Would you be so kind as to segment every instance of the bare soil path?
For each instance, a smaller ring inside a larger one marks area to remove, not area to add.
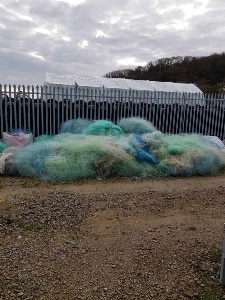
[[[95,180],[56,184],[31,179],[0,177],[0,299],[49,299],[69,300],[74,299],[209,299],[213,300],[221,299],[225,292],[219,284],[218,276],[223,238],[223,224],[225,220],[225,174],[213,177],[140,180]]]

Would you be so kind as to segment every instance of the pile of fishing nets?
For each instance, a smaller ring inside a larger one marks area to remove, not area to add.
[[[168,176],[188,176],[213,174],[218,172],[225,166],[225,151],[209,138],[201,135],[193,134],[187,134],[173,135],[163,134],[159,131],[150,123],[145,120],[136,118],[131,118],[127,119],[122,119],[117,126],[111,122],[102,120],[92,122],[80,119],[72,120],[62,124],[60,134],[53,136],[44,135],[36,138],[33,143],[25,146],[9,147],[3,150],[0,159],[0,172],[9,175],[20,175],[26,177],[39,178],[54,181],[69,181],[84,178],[131,177],[146,178]],[[1,169],[1,160],[5,162],[3,166]]]

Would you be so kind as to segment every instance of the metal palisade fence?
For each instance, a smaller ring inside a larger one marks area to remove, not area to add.
[[[68,120],[73,119],[80,118],[92,120],[104,119],[117,123],[121,118],[136,117],[143,118],[153,123],[156,128],[164,133],[201,133],[205,135],[217,135],[221,140],[225,139],[225,94],[203,94],[164,92],[159,92],[128,90],[109,89],[84,87],[84,88],[64,86],[32,86],[0,85],[0,129],[1,137],[3,132],[13,132],[16,130],[22,130],[26,132],[31,132],[36,136],[44,134],[57,134],[62,123]]]

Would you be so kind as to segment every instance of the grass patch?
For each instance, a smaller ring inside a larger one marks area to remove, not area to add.
[[[199,294],[199,299],[202,300],[221,300],[221,299],[224,294],[219,288],[213,287],[209,287],[211,288],[206,288],[202,290]]]
[[[41,228],[40,224],[37,223],[32,221],[28,222],[24,222],[23,220],[19,218],[16,218],[15,217],[14,222],[18,227],[28,231],[37,231],[41,229]]]

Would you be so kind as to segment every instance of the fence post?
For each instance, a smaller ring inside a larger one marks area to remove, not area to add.
[[[3,107],[2,103],[3,105],[2,100],[3,100],[2,97],[3,99],[2,94],[2,86],[0,83],[0,118],[1,122],[0,127],[1,125],[0,131],[0,135],[2,139],[3,133],[3,110],[2,107]],[[6,94],[5,97],[4,101],[6,102]]]
[[[225,285],[225,222],[224,225],[223,229],[224,237],[223,243],[222,258],[221,263],[220,278],[220,283],[223,285]]]

